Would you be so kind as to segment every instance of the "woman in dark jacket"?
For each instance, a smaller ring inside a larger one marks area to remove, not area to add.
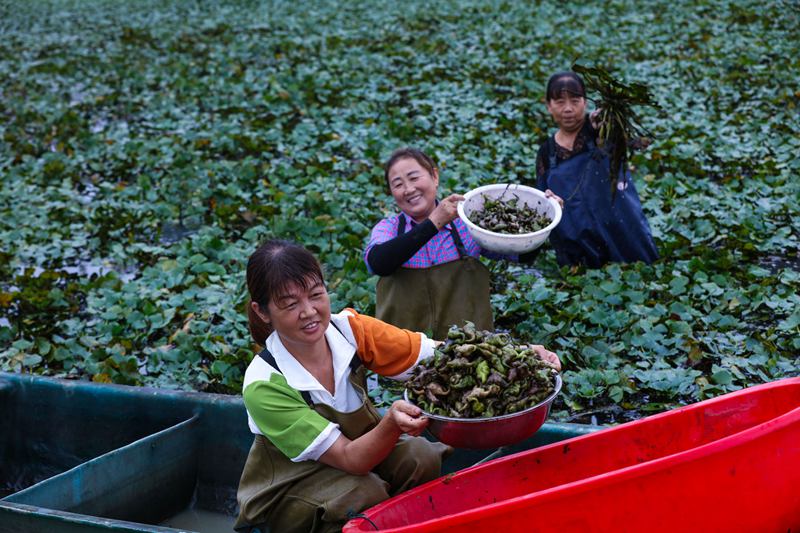
[[[620,171],[615,193],[611,193],[608,150],[596,146],[597,132],[586,112],[585,86],[582,79],[573,72],[560,72],[549,78],[546,93],[546,105],[559,130],[539,147],[536,165],[536,187],[541,190],[549,189],[564,200],[564,209],[561,221],[550,236],[550,241],[555,250],[560,266],[582,264],[596,269],[609,262],[653,262],[659,257],[631,175],[626,171]]]

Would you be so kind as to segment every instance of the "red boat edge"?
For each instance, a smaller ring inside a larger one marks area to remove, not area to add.
[[[800,447],[800,378],[790,378],[745,389],[594,433],[487,462],[425,484],[375,506],[363,513],[383,531],[478,531],[501,528],[505,531],[548,531],[585,529],[642,530],[666,530],[785,531],[800,526]],[[370,531],[375,529],[367,520],[354,519],[342,531]]]

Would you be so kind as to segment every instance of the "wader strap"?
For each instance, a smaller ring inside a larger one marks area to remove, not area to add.
[[[462,258],[468,255],[461,239],[453,223],[451,223],[446,227],[450,232],[460,258]],[[401,214],[399,215],[397,237],[405,233],[405,228],[406,224],[405,217]]]
[[[549,166],[549,170],[553,170],[557,165],[556,149],[554,137],[552,136],[548,138],[548,144]]]
[[[549,166],[547,171],[546,184],[549,189],[549,181],[550,174],[557,166],[556,144],[553,136],[548,138]],[[587,163],[584,167],[583,172],[574,190],[569,195],[569,196],[563,199],[565,203],[573,198],[581,188],[587,173],[589,165]],[[590,153],[590,157],[595,157],[597,153],[594,142],[591,138],[586,138],[586,145]]]
[[[468,255],[458,232],[455,228],[454,224],[451,222],[449,226],[450,232],[459,254],[460,258],[462,258]]]
[[[257,355],[261,358],[279,373],[281,372],[274,357],[266,347]],[[361,359],[355,353],[349,364],[351,371],[355,372],[362,364]],[[308,391],[298,391],[306,403],[312,408],[314,404]],[[340,328],[336,324],[334,321],[329,322],[344,336]]]
[[[274,357],[268,349],[264,348],[258,355],[268,364],[273,368],[279,373],[281,373],[277,365]],[[304,390],[300,390],[299,392],[306,403],[311,407],[314,405],[309,392]]]

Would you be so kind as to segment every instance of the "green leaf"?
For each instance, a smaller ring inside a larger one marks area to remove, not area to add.
[[[616,386],[611,386],[608,391],[609,396],[613,401],[618,403],[622,401],[624,395],[622,387]]]
[[[713,374],[711,377],[713,382],[720,385],[730,385],[733,381],[733,375],[729,370],[725,369],[721,369]]]
[[[490,367],[486,360],[482,359],[476,366],[475,374],[479,379],[481,383],[484,383],[487,379],[489,375],[490,371]]]
[[[40,363],[44,359],[40,355],[36,354],[25,354],[22,359],[22,365],[28,367],[34,366]]]
[[[785,319],[778,323],[777,328],[782,331],[789,331],[794,329],[800,326],[800,310],[797,310]]]

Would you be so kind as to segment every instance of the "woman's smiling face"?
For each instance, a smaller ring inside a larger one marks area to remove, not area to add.
[[[413,158],[403,158],[396,161],[388,171],[388,184],[392,195],[400,209],[418,223],[424,221],[435,208],[439,182],[437,171],[434,169],[432,174]]]
[[[285,347],[293,354],[293,349],[304,349],[324,340],[324,335],[330,322],[331,313],[329,295],[321,279],[308,278],[306,288],[296,283],[290,283],[282,293],[271,299],[267,306],[268,310],[268,318],[272,327],[278,334]]]

